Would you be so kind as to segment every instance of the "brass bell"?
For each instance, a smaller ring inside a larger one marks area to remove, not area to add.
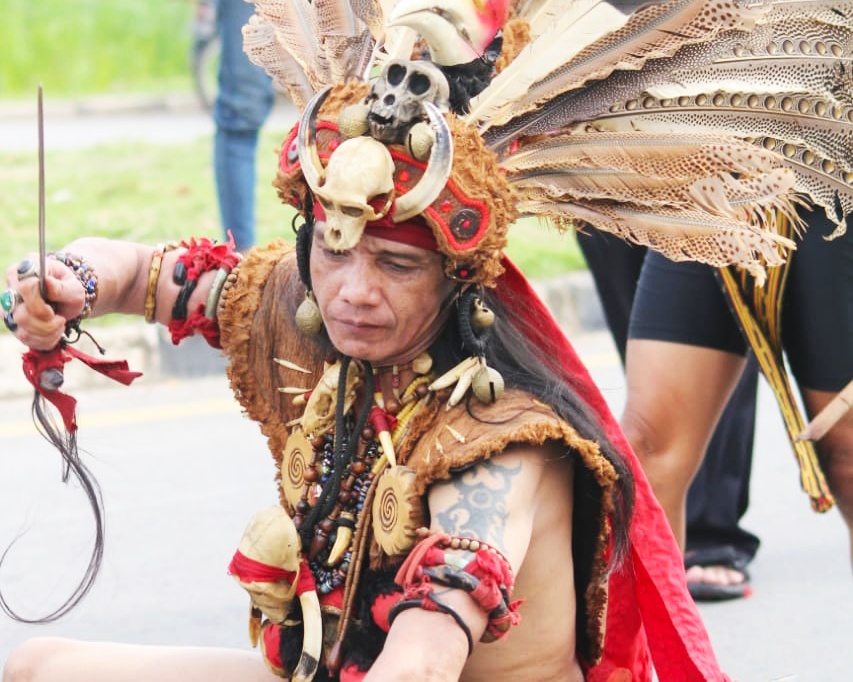
[[[477,329],[484,329],[492,326],[495,321],[495,316],[494,312],[483,304],[482,300],[478,298],[475,302],[471,318],[473,326]]]
[[[503,394],[504,390],[504,381],[501,374],[493,368],[486,366],[482,366],[474,375],[471,386],[474,394],[479,401],[485,404],[491,404],[497,402]]]
[[[319,334],[323,326],[323,320],[318,306],[311,291],[305,293],[305,298],[300,304],[295,315],[295,320],[297,328],[304,334],[308,336],[315,336]]]

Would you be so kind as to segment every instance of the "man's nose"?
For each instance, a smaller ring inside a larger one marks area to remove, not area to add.
[[[354,305],[375,305],[381,298],[374,271],[369,264],[362,262],[352,262],[343,274],[343,283],[340,290],[341,296],[350,303]]]

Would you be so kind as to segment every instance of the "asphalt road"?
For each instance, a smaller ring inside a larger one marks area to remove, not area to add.
[[[257,426],[241,415],[223,377],[210,376],[191,380],[141,380],[131,388],[95,389],[79,393],[80,449],[101,484],[107,513],[107,540],[102,572],[90,594],[70,615],[51,625],[22,625],[0,615],[0,664],[14,646],[30,636],[52,634],[88,639],[247,647],[245,594],[225,572],[247,519],[257,510],[275,501],[274,469]],[[762,546],[752,568],[755,595],[745,600],[700,607],[722,665],[734,679],[749,682],[850,680],[853,667],[853,590],[845,530],[836,510],[821,516],[810,511],[807,498],[799,491],[795,465],[770,391],[761,386],[752,500],[744,525],[761,536]],[[25,616],[38,616],[57,606],[81,577],[91,545],[93,524],[80,488],[61,485],[58,455],[33,431],[27,399],[10,399],[0,405],[0,550],[15,541],[0,568],[0,590],[8,604]],[[576,336],[574,342],[617,415],[624,400],[624,382],[608,335],[600,333]]]

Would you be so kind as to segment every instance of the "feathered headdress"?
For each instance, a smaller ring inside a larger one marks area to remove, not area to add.
[[[650,247],[675,260],[692,259],[715,266],[738,265],[762,280],[765,266],[778,265],[793,242],[777,233],[776,222],[780,215],[797,222],[795,207],[806,196],[838,226],[834,237],[844,232],[844,216],[853,209],[851,20],[853,3],[818,0],[677,0],[644,7],[629,17],[600,0],[524,0],[491,2],[467,0],[330,0],[255,0],[256,14],[244,29],[246,52],[287,90],[296,106],[313,112],[305,120],[309,184],[325,183],[325,166],[343,140],[364,135],[392,144],[393,188],[380,198],[406,204],[429,223],[454,266],[491,285],[501,268],[496,264],[507,224],[519,214],[546,217],[561,227],[588,225]],[[417,93],[417,78],[404,70],[415,53],[443,71],[450,84],[422,99],[435,105],[437,114],[430,119],[425,106],[402,122],[400,106],[382,109],[382,99]],[[282,153],[283,196],[298,204],[305,194],[302,183],[307,166],[296,145]],[[448,158],[438,120],[451,125],[449,143],[465,144]],[[332,85],[334,90],[320,114],[317,95]],[[377,146],[365,153],[364,145],[350,157],[380,157]],[[382,116],[397,137],[376,133]],[[360,115],[362,120],[342,133],[337,118],[342,114],[348,125]],[[498,215],[485,215],[482,203],[496,203]],[[436,140],[441,157],[425,150]],[[496,185],[477,194],[487,181]],[[390,207],[391,218],[404,215]],[[356,116],[351,105],[364,107]]]
[[[414,222],[427,227],[447,260],[448,275],[487,286],[524,300],[519,313],[552,330],[560,358],[578,389],[601,416],[609,439],[624,451],[637,479],[630,560],[610,577],[606,637],[601,661],[586,672],[592,682],[616,679],[652,679],[650,654],[660,679],[723,680],[697,612],[676,569],[682,558],[635,456],[568,342],[521,275],[501,257],[508,227],[519,214],[548,218],[561,228],[592,226],[657,250],[673,260],[696,260],[717,267],[737,265],[763,281],[766,267],[780,264],[795,243],[778,231],[781,222],[800,225],[796,209],[808,201],[838,226],[831,238],[843,234],[845,216],[853,210],[853,61],[853,3],[825,0],[676,0],[642,7],[630,17],[597,0],[253,0],[257,11],[244,31],[246,53],[286,90],[303,115],[282,148],[277,186],[283,199],[308,212],[319,201],[327,223],[325,237],[334,248],[351,248],[370,225],[392,230]]]

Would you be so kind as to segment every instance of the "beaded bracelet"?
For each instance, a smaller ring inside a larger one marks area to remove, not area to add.
[[[499,550],[481,541],[471,538],[451,536],[445,533],[436,533],[427,536],[413,548],[396,575],[395,582],[403,588],[403,602],[420,601],[423,608],[432,608],[430,597],[434,594],[435,585],[441,585],[465,591],[488,616],[488,625],[480,641],[490,642],[504,637],[512,626],[521,620],[517,611],[521,601],[511,601],[511,593],[514,581],[511,565]],[[454,554],[454,550],[461,550],[474,556],[459,556]]]
[[[155,321],[157,295],[160,272],[164,255],[170,251],[177,249],[180,246],[178,242],[173,241],[167,243],[158,245],[153,255],[149,269],[145,303],[144,308],[144,317],[146,322],[151,323]]]
[[[80,314],[68,323],[75,325],[90,315],[95,305],[98,295],[98,277],[93,268],[79,255],[58,252],[47,255],[70,268],[83,287],[85,296],[84,306]]]

